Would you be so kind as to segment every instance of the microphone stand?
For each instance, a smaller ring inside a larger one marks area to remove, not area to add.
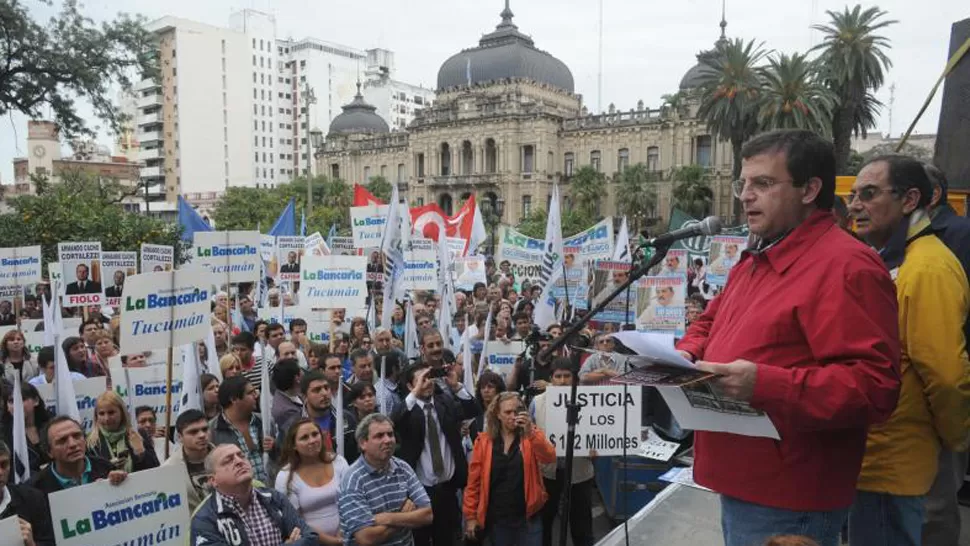
[[[565,331],[536,356],[541,360],[548,359],[557,351],[565,346],[570,338],[579,333],[592,318],[622,293],[630,288],[634,282],[644,276],[655,266],[662,262],[672,243],[655,247],[655,252],[646,262],[642,262],[631,269],[626,281],[620,285],[610,294]],[[565,483],[562,489],[562,513],[560,517],[560,531],[559,542],[560,546],[566,546],[571,502],[571,480],[574,461],[574,444],[580,408],[577,401],[579,373],[573,373],[569,400],[566,405],[567,431],[564,479]]]

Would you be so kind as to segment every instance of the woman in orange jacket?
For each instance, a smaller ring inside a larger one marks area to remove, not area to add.
[[[495,398],[489,406],[487,414],[487,432],[480,433],[475,441],[469,469],[469,476],[464,495],[463,510],[466,521],[466,535],[474,538],[480,529],[486,529],[493,546],[540,546],[542,542],[542,526],[540,512],[548,497],[545,491],[539,465],[556,462],[556,450],[539,428],[534,425],[524,404],[515,392],[504,392]]]

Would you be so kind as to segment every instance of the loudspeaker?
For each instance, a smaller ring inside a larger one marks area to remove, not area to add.
[[[967,152],[970,148],[970,52],[959,62],[944,82],[942,103],[935,148],[934,163],[946,174],[951,188],[970,189],[970,156]],[[965,41],[970,38],[970,18],[952,24],[948,60]]]

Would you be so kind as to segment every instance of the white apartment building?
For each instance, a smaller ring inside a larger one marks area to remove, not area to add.
[[[377,108],[377,112],[381,114],[388,123],[392,131],[403,130],[412,122],[417,111],[430,106],[434,102],[435,95],[433,90],[392,79],[382,75],[381,77],[368,79],[363,85],[363,95],[366,101]]]

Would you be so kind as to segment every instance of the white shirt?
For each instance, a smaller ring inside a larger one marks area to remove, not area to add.
[[[4,512],[10,503],[10,494],[9,490],[5,484],[2,490],[2,499],[0,499],[0,513]],[[14,473],[13,465],[11,465],[11,479]]]
[[[44,374],[39,375],[39,376],[32,378],[27,382],[30,384],[36,386],[48,384],[48,383]],[[71,376],[72,380],[82,380],[87,377],[77,372],[71,371]]]
[[[434,477],[430,435],[426,431],[423,450],[420,455],[419,462],[416,473],[420,482],[426,487],[431,487],[439,483],[445,483],[451,480],[454,474],[454,460],[444,434],[436,412],[432,409],[431,414],[438,426],[438,435],[443,463],[443,471],[441,476]],[[407,410],[411,411],[416,403],[423,413],[422,419],[426,422],[425,405],[429,405],[434,408],[433,399],[426,402],[415,397],[413,393],[409,393],[405,400]]]

